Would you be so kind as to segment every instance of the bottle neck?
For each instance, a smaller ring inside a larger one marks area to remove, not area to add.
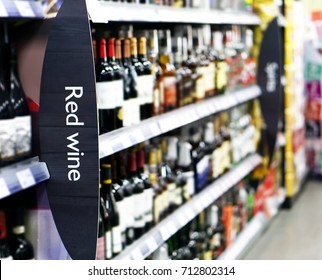
[[[115,40],[114,38],[109,38],[108,41],[108,50],[107,55],[109,60],[111,61],[115,61],[115,48],[114,44]]]
[[[136,38],[131,38],[130,49],[130,54],[131,58],[137,58],[137,42]]]
[[[106,62],[107,60],[106,42],[107,41],[103,38],[100,39],[99,53],[99,57],[100,61]]]
[[[121,65],[122,63],[121,46],[121,44],[120,40],[116,40],[115,43],[115,58],[117,62]]]

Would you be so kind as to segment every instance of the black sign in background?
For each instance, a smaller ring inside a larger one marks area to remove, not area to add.
[[[69,254],[72,259],[95,259],[97,235],[98,207],[98,138],[96,104],[94,67],[93,62],[91,36],[85,0],[65,0],[54,21],[49,36],[44,62],[42,75],[40,103],[40,128],[41,160],[47,163],[51,178],[48,184],[47,192],[51,210],[60,236]],[[80,157],[80,166],[78,170],[81,175],[79,182],[68,181],[68,170],[67,152],[71,151],[67,146],[70,142],[67,137],[79,132],[77,147],[85,154]],[[72,98],[78,105],[77,115],[80,122],[84,122],[84,126],[66,126],[65,97],[71,92],[64,90],[66,86],[72,87],[77,86],[83,87],[83,96],[78,99]]]
[[[270,23],[264,33],[259,55],[258,66],[257,80],[262,92],[262,94],[259,99],[264,120],[267,126],[267,139],[269,151],[269,162],[271,162],[276,143],[278,128],[278,123],[280,118],[282,102],[282,95],[281,78],[283,66],[282,59],[282,53],[283,51],[281,41],[280,29],[277,18],[275,18]]]

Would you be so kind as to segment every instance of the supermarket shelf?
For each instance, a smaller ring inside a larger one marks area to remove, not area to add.
[[[106,23],[110,21],[125,22],[143,22],[166,23],[189,23],[212,24],[231,24],[254,25],[260,24],[260,18],[255,14],[247,12],[230,12],[215,10],[211,10],[187,8],[166,7],[162,6],[144,4],[112,3],[101,1],[87,0],[87,7],[90,18],[95,23]]]
[[[119,129],[99,136],[99,157],[102,158],[152,138],[200,119],[231,108],[260,96],[261,92],[259,87],[254,85],[249,87],[234,91],[221,96],[210,98],[204,101],[186,106],[164,114],[143,121],[139,124],[131,127]]]
[[[0,169],[0,200],[11,195],[18,192],[34,186],[49,179],[50,177],[49,172],[45,163],[38,161],[40,160],[36,157],[9,166],[4,168]]]
[[[193,197],[191,201],[187,202],[145,234],[126,249],[122,253],[115,257],[116,260],[142,260],[152,253],[170,237],[216,200],[248,174],[257,166],[261,163],[261,156],[254,154],[249,156],[224,175]]]
[[[0,18],[20,18],[22,19],[37,18],[41,19],[45,17],[45,15],[41,4],[39,1],[17,0],[0,0]]]

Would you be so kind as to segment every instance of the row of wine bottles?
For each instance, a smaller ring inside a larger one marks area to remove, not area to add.
[[[252,119],[248,111],[248,105],[243,105],[230,112],[230,116],[226,113],[193,124],[165,136],[152,139],[128,150],[119,152],[101,160],[100,211],[100,223],[97,259],[110,259],[114,257],[146,232],[154,225],[158,223],[180,206],[189,200],[213,181],[218,178],[246,156],[256,151],[256,130],[252,123]],[[230,136],[235,134],[236,140]]]
[[[171,259],[176,260],[214,260],[218,258],[226,248],[228,248],[248,222],[253,217],[254,209],[254,197],[255,189],[249,182],[249,178],[247,177],[235,186],[202,212],[193,220],[183,227],[152,254],[146,259],[161,260]]]
[[[33,245],[30,242],[25,236],[24,210],[20,208],[13,209],[9,210],[0,209],[0,259],[30,260],[35,258]]]
[[[174,7],[196,8],[203,9],[215,9],[226,10],[243,11],[247,10],[248,11],[252,11],[252,0],[125,0],[127,1],[121,0],[100,0],[98,1],[113,2],[122,2],[139,4],[158,5]]]
[[[251,30],[235,26],[224,31],[216,31],[212,32],[210,26],[205,25],[201,28],[193,28],[189,25],[180,27],[172,32],[167,30],[138,31],[138,37],[134,37],[133,34],[125,34],[121,29],[118,35],[111,33],[107,40],[97,29],[93,36],[93,46],[96,69],[96,81],[97,101],[99,120],[99,130],[100,134],[108,132],[118,128],[134,125],[145,119],[204,99],[237,87],[249,85],[255,83],[255,70],[256,64],[251,54],[253,43],[253,34]]]
[[[15,45],[3,40],[0,43],[0,126],[0,167],[5,166],[30,156],[31,152],[31,119],[28,106],[28,103],[20,82],[17,66],[17,55]],[[4,38],[3,26],[0,24],[0,38]]]

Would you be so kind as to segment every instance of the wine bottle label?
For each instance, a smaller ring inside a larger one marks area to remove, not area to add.
[[[139,99],[135,98],[133,98],[131,99],[125,100],[123,103],[123,125],[124,127],[128,127],[139,123],[140,121],[140,108]]]
[[[183,195],[186,201],[190,199],[194,194],[195,190],[194,173],[193,171],[187,171],[189,172],[185,172],[182,174],[186,179],[186,184],[183,189]]]
[[[212,171],[213,177],[215,180],[220,174],[219,166],[220,164],[220,147],[216,147],[211,156],[212,158],[211,162],[212,164],[211,169],[212,167]]]
[[[138,76],[137,82],[138,92],[138,96],[140,105],[145,104],[149,104],[153,103],[153,92],[154,80],[153,75],[145,75],[141,76]]]
[[[96,258],[96,260],[104,260],[105,258],[104,245],[105,247],[104,240],[104,236],[100,237],[99,237],[97,241]]]
[[[31,117],[29,116],[22,116],[18,117],[15,117],[16,137],[16,154],[18,155],[22,155],[29,154],[31,151]]]
[[[8,119],[3,120],[0,120],[0,156],[1,160],[5,162],[5,161],[13,159],[15,156],[16,135],[15,119]]]
[[[145,209],[145,198],[144,191],[143,193],[135,194],[133,195],[135,200],[134,209],[135,214],[134,217],[134,228],[140,228],[144,227],[145,223],[144,215]]]
[[[109,230],[105,232],[105,254],[107,259],[111,259],[112,257],[112,238],[111,231]]]
[[[164,102],[165,106],[171,106],[175,107],[177,102],[176,91],[176,78],[174,77],[165,77],[163,78],[164,90]]]
[[[133,228],[134,224],[134,214],[135,216],[134,209],[134,195],[131,195],[131,196],[124,198],[125,203],[124,204],[124,210],[126,214],[125,217],[126,217],[126,221],[125,223],[127,228]]]
[[[153,198],[154,194],[153,193],[153,189],[151,188],[144,190],[145,196],[145,205],[146,203],[145,212],[145,222],[148,223],[152,222],[153,220]]]
[[[97,105],[98,109],[112,109],[123,106],[123,80],[117,80],[115,81],[102,82],[96,83],[96,91]]]
[[[117,254],[121,252],[122,250],[122,240],[121,227],[119,225],[112,228],[112,232],[113,250],[113,254]]]
[[[119,201],[116,202],[117,206],[117,208],[119,211],[119,217],[121,232],[124,232],[126,227],[126,218],[127,212],[125,212],[126,210],[126,202],[124,198],[123,200]]]
[[[199,190],[204,187],[207,183],[209,175],[209,156],[204,156],[196,165],[196,172],[197,170],[196,178],[196,188]]]
[[[217,74],[216,79],[217,89],[220,90],[224,89],[224,88],[227,84],[227,63],[224,61],[219,61],[221,62],[217,62]]]

